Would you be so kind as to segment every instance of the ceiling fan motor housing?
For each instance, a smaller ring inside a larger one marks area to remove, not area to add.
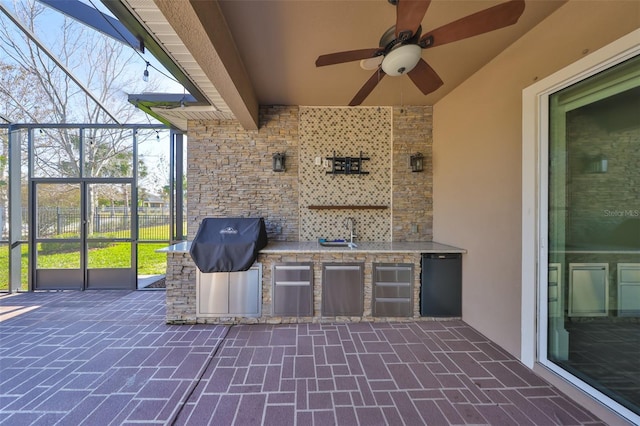
[[[381,67],[386,74],[390,76],[399,76],[410,72],[418,63],[421,57],[421,47],[416,44],[407,44],[405,45],[399,45],[388,53],[383,60]]]

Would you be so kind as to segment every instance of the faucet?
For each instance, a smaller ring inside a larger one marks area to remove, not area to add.
[[[355,219],[351,217],[347,217],[345,221],[345,226],[350,232],[350,237],[348,245],[351,249],[356,248],[357,246],[353,241],[355,235],[354,234]]]

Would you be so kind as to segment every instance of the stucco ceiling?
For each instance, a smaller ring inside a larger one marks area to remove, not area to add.
[[[314,62],[319,55],[341,51],[377,47],[382,34],[395,23],[396,7],[385,0],[257,0],[183,1],[180,8],[171,5],[171,0],[122,0],[132,10],[143,6],[154,18],[146,22],[146,27],[166,49],[176,51],[172,58],[183,68],[192,70],[194,82],[220,111],[230,111],[236,116],[244,113],[237,108],[238,99],[251,110],[251,95],[261,105],[346,105],[373,72],[362,69],[358,61],[317,68]],[[440,76],[445,85],[429,95],[423,95],[407,76],[384,78],[361,105],[433,105],[525,33],[563,4],[562,0],[527,0],[524,12],[516,24],[502,29],[445,45],[423,50],[422,57]],[[502,2],[494,0],[433,0],[422,22],[423,33]],[[204,62],[202,49],[217,50],[220,64],[229,59],[240,63],[228,64],[228,78],[218,80],[208,64]],[[211,46],[186,40],[196,23],[188,18],[188,13],[199,18],[196,25],[211,38]],[[208,23],[209,9],[224,18],[213,28]],[[216,41],[225,23],[231,38],[224,42]],[[176,35],[185,42],[180,49],[176,49]],[[174,16],[184,12],[185,18]],[[188,31],[179,26],[190,26]],[[246,73],[245,79],[237,75]],[[222,87],[231,84],[235,88]]]
[[[382,34],[396,22],[396,8],[386,0],[328,1],[232,1],[222,0],[220,5],[261,104],[312,105],[347,105],[351,99],[373,72],[361,69],[359,61],[317,68],[314,62],[319,55],[339,51],[377,47]],[[424,96],[413,84],[408,76],[384,78],[362,105],[432,105],[559,6],[562,2],[533,0],[526,2],[525,11],[517,24],[503,29],[439,47],[423,50],[422,56],[442,78],[444,85],[434,93]],[[425,32],[470,14],[500,3],[496,1],[434,0],[430,6],[422,23]]]

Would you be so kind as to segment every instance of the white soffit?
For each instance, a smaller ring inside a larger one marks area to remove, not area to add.
[[[151,110],[164,118],[177,128],[184,131],[187,131],[187,122],[191,120],[203,120],[207,121],[216,120],[227,120],[232,119],[228,115],[215,110],[215,108],[211,106],[188,106],[184,108],[177,107],[175,108],[151,107]]]
[[[217,119],[234,119],[235,117],[216,89],[205,74],[181,40],[152,0],[121,0],[136,18],[157,41],[174,61],[200,90],[217,111],[215,114]],[[156,112],[164,116],[165,110],[160,109]]]

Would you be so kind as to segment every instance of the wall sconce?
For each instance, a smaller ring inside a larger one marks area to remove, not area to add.
[[[286,157],[284,153],[282,153],[276,152],[272,157],[272,170],[275,172],[283,172],[286,170],[285,163]]]
[[[424,167],[424,157],[421,153],[417,153],[415,154],[410,156],[410,163],[411,171],[414,172],[422,172]]]
[[[587,167],[587,173],[606,173],[608,170],[608,158],[603,155],[598,155],[593,157],[588,160]]]

